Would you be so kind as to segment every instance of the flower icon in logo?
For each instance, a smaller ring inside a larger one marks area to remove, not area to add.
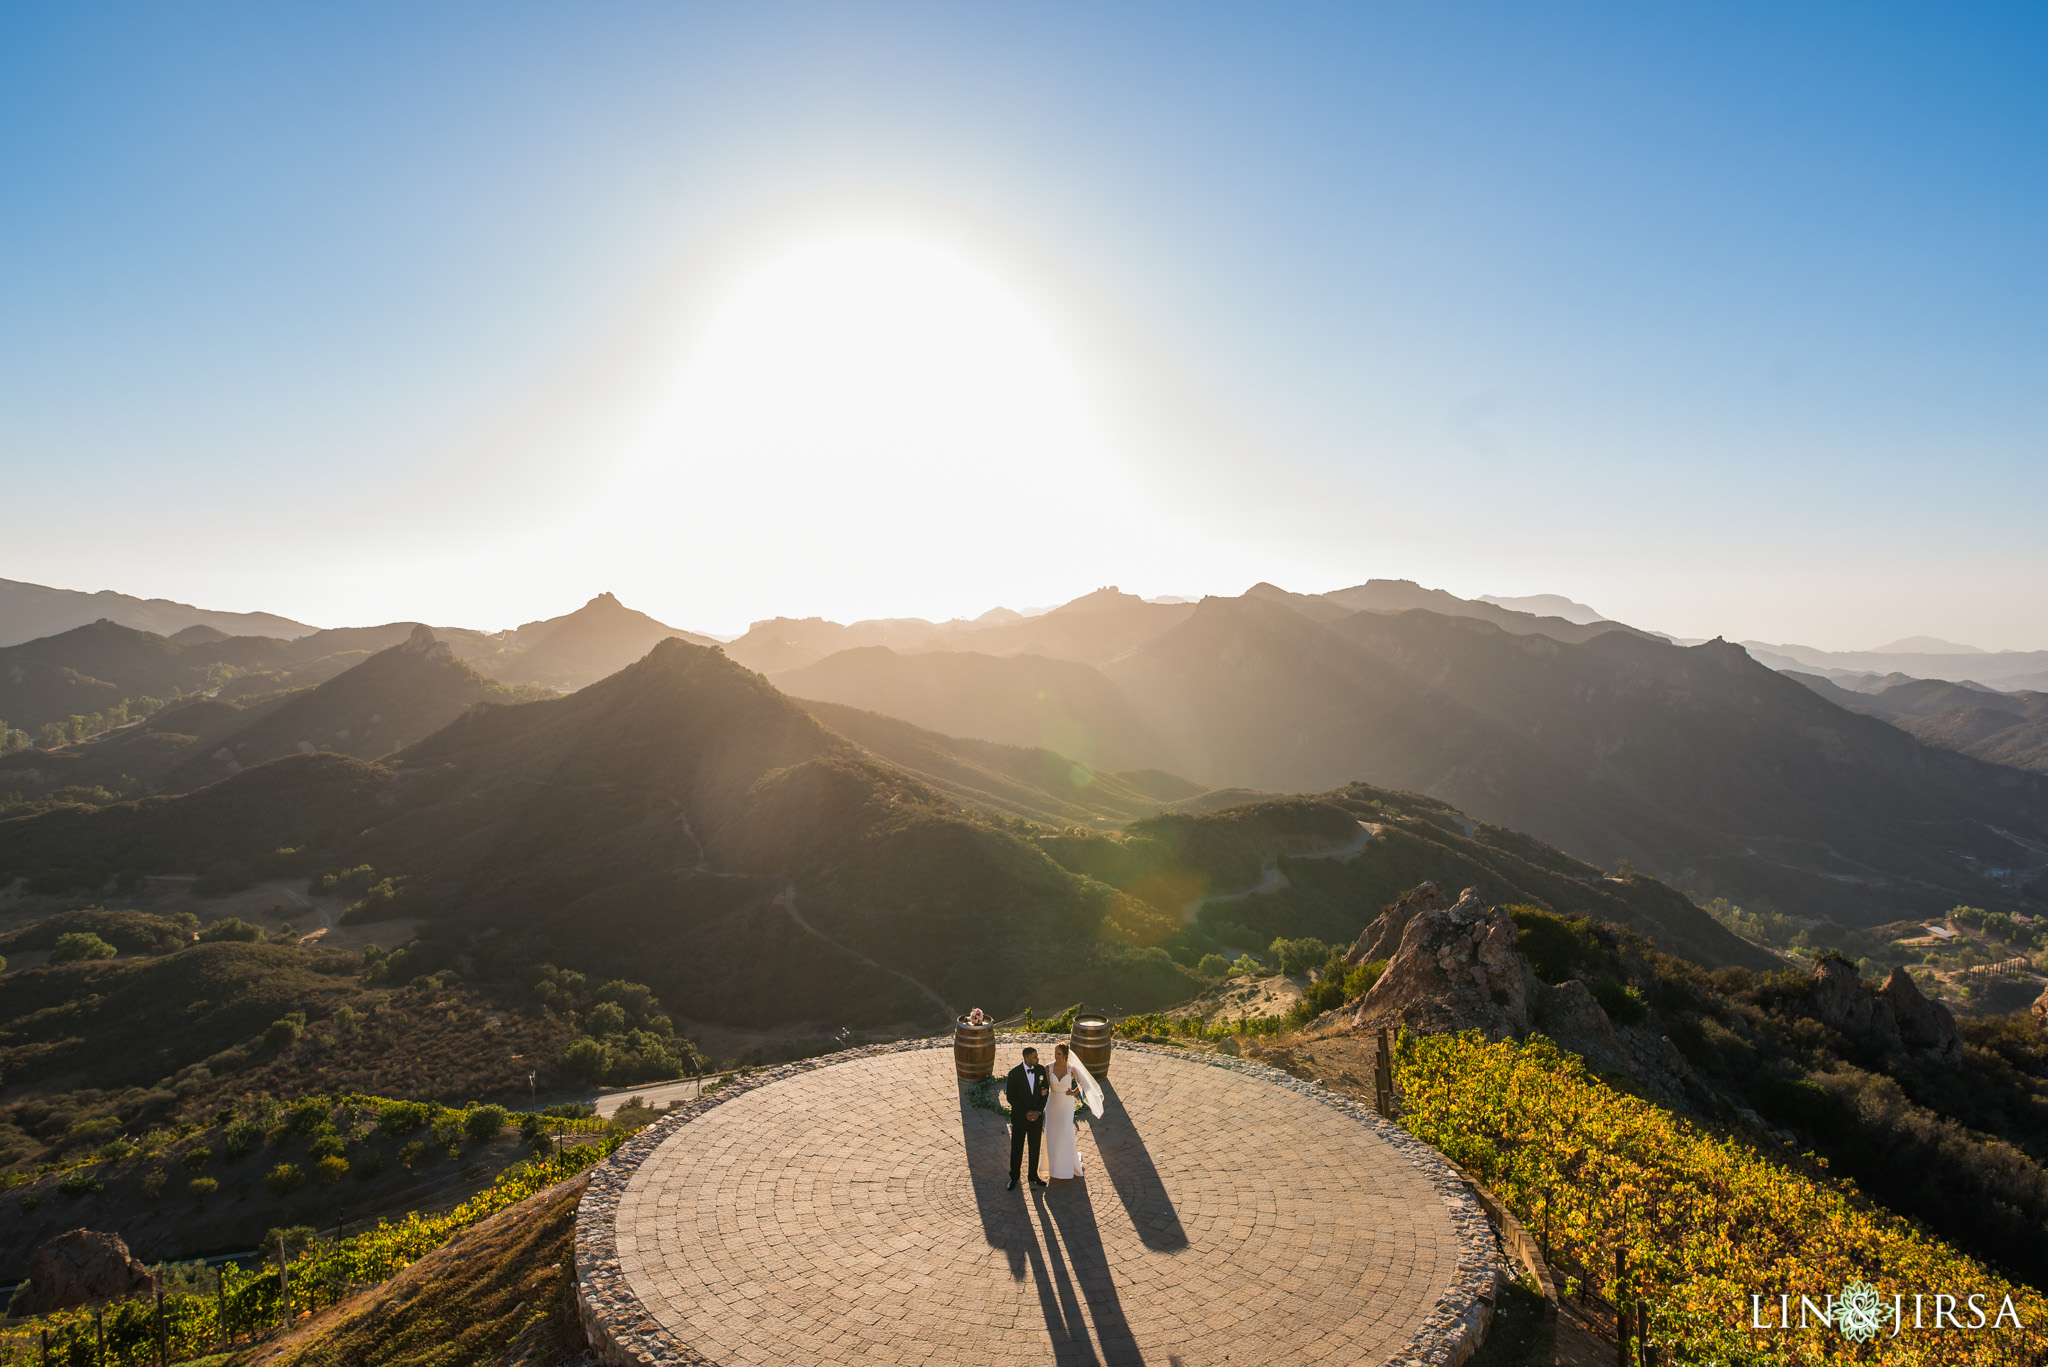
[[[1881,1327],[1893,1316],[1894,1307],[1887,1305],[1875,1287],[1860,1281],[1848,1283],[1835,1301],[1834,1307],[1836,1320],[1843,1336],[1853,1342],[1866,1343],[1875,1337]]]

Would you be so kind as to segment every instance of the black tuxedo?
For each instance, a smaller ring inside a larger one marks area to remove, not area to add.
[[[1042,1125],[1050,1094],[1050,1074],[1047,1066],[1041,1063],[1035,1066],[1032,1079],[1027,1082],[1025,1066],[1020,1064],[1007,1075],[1005,1094],[1011,1111],[1012,1131],[1010,1177],[1013,1184],[1018,1180],[1025,1149],[1028,1141],[1031,1177],[1036,1179],[1042,1140]],[[1039,1118],[1031,1121],[1026,1118],[1029,1112],[1036,1112]]]

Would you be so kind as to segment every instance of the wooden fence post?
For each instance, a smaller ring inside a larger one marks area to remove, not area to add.
[[[224,1264],[217,1270],[216,1277],[217,1303],[217,1327],[221,1348],[226,1348],[233,1340],[229,1329],[227,1303],[225,1295],[225,1271],[230,1264]]]
[[[1629,1312],[1623,1301],[1626,1270],[1626,1255],[1623,1249],[1617,1248],[1615,1258],[1615,1272],[1613,1293],[1616,1309],[1617,1367],[1629,1367]]]
[[[283,1236],[280,1234],[276,1243],[279,1274],[280,1294],[280,1324],[283,1329],[289,1330],[291,1317],[291,1307],[290,1284]]]
[[[41,1329],[41,1341],[42,1367],[49,1367],[50,1355],[49,1331],[47,1327]]]
[[[94,1314],[96,1337],[96,1344],[95,1361],[96,1367],[104,1367],[105,1361],[105,1340],[103,1316],[105,1307],[96,1307]]]
[[[155,1303],[157,1326],[158,1354],[158,1367],[167,1367],[168,1361],[167,1324],[165,1314],[164,1295],[160,1282],[155,1291]]]
[[[1378,1029],[1375,1080],[1376,1108],[1381,1117],[1389,1120],[1393,1119],[1393,1093],[1391,1069],[1389,1029],[1383,1026]]]

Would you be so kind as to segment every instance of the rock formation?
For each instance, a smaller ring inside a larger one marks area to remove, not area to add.
[[[1921,1050],[1942,1064],[1952,1066],[1960,1063],[1962,1055],[1961,1041],[1954,1016],[1944,1004],[1926,998],[1902,967],[1894,967],[1884,985],[1873,995],[1889,1009],[1901,1041],[1905,1046]]]
[[[1883,987],[1873,990],[1863,983],[1854,965],[1831,953],[1814,964],[1812,1003],[1815,1015],[1833,1028],[1889,1049],[1914,1049],[1942,1064],[1952,1066],[1961,1061],[1961,1042],[1954,1018],[1947,1007],[1924,996],[1904,968],[1894,967]]]
[[[1538,1031],[1583,1058],[1596,1073],[1626,1075],[1651,1092],[1675,1099],[1682,1097],[1689,1066],[1670,1040],[1642,1026],[1616,1028],[1585,982],[1573,979],[1548,987],[1538,979],[1517,947],[1518,930],[1505,907],[1487,907],[1472,888],[1449,906],[1435,883],[1423,883],[1394,903],[1362,933],[1347,957],[1353,963],[1387,959],[1386,971],[1344,1022],[1351,1029],[1405,1026],[1425,1033],[1477,1029],[1494,1038],[1523,1038]],[[1647,979],[1650,969],[1626,946],[1623,963],[1633,960]]]
[[[1474,889],[1466,889],[1456,903],[1446,909],[1436,885],[1425,883],[1395,903],[1363,933],[1352,953],[1389,960],[1387,968],[1357,1008],[1352,1023],[1357,1028],[1400,1025],[1426,1032],[1479,1028],[1496,1037],[1525,1035],[1531,1026],[1530,1004],[1540,985],[1516,948],[1517,930],[1504,907],[1487,907]]]
[[[153,1292],[156,1282],[146,1266],[132,1257],[123,1239],[116,1234],[78,1229],[55,1236],[37,1248],[26,1267],[28,1287],[16,1295],[8,1310],[14,1315],[32,1315]]]
[[[1436,882],[1425,881],[1390,905],[1362,932],[1345,959],[1352,965],[1392,959],[1409,922],[1421,911],[1443,911],[1449,906]]]
[[[2034,1018],[2044,1029],[2048,1029],[2048,989],[2044,989],[2043,993],[2036,1000],[2032,1005],[2031,1012]]]

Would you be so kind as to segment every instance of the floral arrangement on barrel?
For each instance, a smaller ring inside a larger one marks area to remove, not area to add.
[[[961,1018],[962,1023],[973,1026],[979,1026],[993,1024],[992,1019],[980,1007],[975,1007]]]

